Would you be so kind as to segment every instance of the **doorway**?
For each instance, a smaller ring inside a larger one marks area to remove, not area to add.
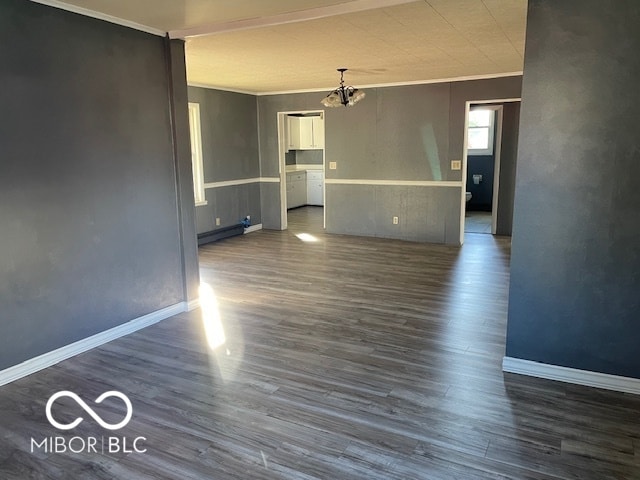
[[[499,183],[500,154],[502,126],[502,105],[471,105],[467,117],[467,131],[468,137],[466,158],[467,166],[467,172],[465,182],[465,233],[496,234],[495,206]]]
[[[515,181],[515,168],[517,152],[518,123],[520,99],[516,98],[467,102],[465,112],[464,146],[462,176],[461,243],[464,243],[464,234],[474,234],[511,235],[511,227]]]
[[[310,230],[323,230],[325,226],[325,194],[324,175],[325,171],[324,126],[324,110],[316,111],[298,111],[278,112],[278,125],[281,213],[281,230],[288,229],[290,222],[298,227]]]

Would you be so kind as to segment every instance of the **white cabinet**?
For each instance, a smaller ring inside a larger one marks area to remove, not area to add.
[[[312,149],[314,140],[313,136],[312,119],[309,117],[300,117],[300,121],[299,124],[300,128],[299,133],[299,137],[298,150],[305,150]]]
[[[307,202],[307,185],[306,172],[287,173],[287,209],[294,208],[305,205]]]
[[[324,206],[323,195],[323,191],[324,175],[322,171],[307,171],[307,199],[306,203],[310,205]]]
[[[287,150],[295,150],[300,148],[300,117],[291,116],[287,116]]]
[[[309,171],[293,172],[287,173],[286,177],[287,205],[288,209],[299,207],[305,205],[324,206],[323,198],[324,186],[324,173],[320,170],[307,170]]]
[[[311,118],[312,136],[311,148],[316,149],[324,149],[324,116],[314,116],[306,118]]]
[[[323,116],[297,117],[292,116],[287,116],[288,133],[287,146],[289,150],[299,150],[320,149],[324,149],[324,121]]]

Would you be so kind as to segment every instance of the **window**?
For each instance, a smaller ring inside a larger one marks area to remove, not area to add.
[[[468,155],[493,155],[494,131],[494,123],[495,111],[488,109],[474,109],[469,111],[468,136]]]
[[[194,198],[196,207],[208,204],[205,197],[202,147],[199,104],[195,103],[188,103],[189,113],[190,138],[192,157],[192,164],[194,188]]]

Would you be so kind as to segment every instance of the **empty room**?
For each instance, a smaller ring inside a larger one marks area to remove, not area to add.
[[[0,479],[367,479],[633,480],[640,478],[640,223],[639,154],[637,129],[640,3],[632,0],[270,0],[1,0],[0,21]]]

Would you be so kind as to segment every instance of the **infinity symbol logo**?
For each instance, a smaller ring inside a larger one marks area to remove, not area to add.
[[[116,424],[110,424],[106,422],[91,409],[79,396],[72,392],[68,391],[59,391],[50,397],[46,406],[46,415],[50,423],[55,427],[61,430],[69,430],[75,427],[83,421],[83,417],[78,417],[72,422],[66,425],[58,422],[54,419],[51,413],[51,407],[56,400],[61,397],[70,397],[79,405],[102,427],[109,430],[117,430],[125,426],[130,420],[132,416],[132,405],[128,397],[122,393],[117,391],[108,391],[99,396],[95,401],[98,405],[105,399],[111,397],[116,397],[121,399],[125,404],[127,408],[127,413],[124,419],[120,422]]]

